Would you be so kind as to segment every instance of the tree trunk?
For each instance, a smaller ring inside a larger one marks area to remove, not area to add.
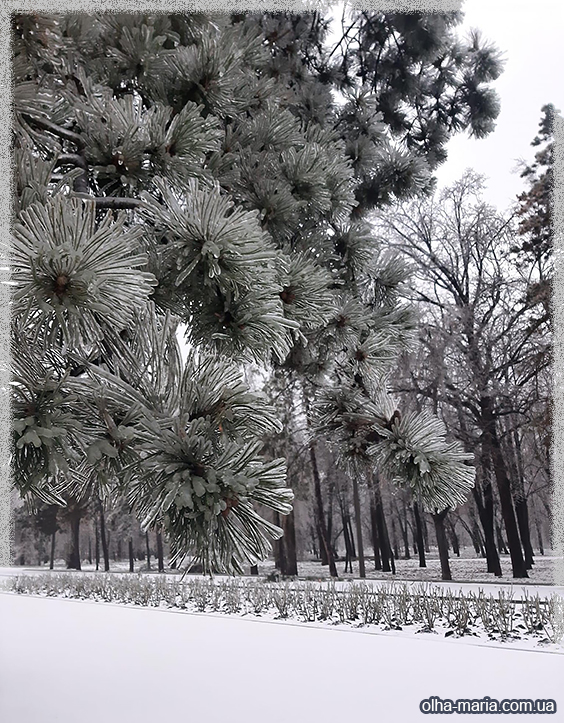
[[[384,509],[383,500],[381,507],[382,513],[383,528],[387,553],[389,557],[389,561],[392,574],[394,575],[396,574],[395,561],[390,542],[390,539]]]
[[[358,552],[359,572],[360,579],[366,577],[364,553],[362,534],[361,509],[360,504],[360,499],[358,483],[356,476],[353,479],[353,497],[355,513],[355,521]]]
[[[285,559],[285,549],[283,537],[281,537],[273,542],[273,548],[275,568],[279,570],[282,576],[284,574],[284,570],[286,566]],[[281,521],[279,512],[274,512],[274,524],[279,527],[281,527]]]
[[[452,544],[453,552],[457,557],[460,557],[460,548],[458,536],[455,529],[455,526],[450,516],[448,516],[446,520],[450,534]]]
[[[346,515],[346,522],[348,531],[348,535],[350,544],[350,550],[351,560],[356,560],[357,556],[354,533],[352,525],[350,513],[347,508]]]
[[[382,572],[393,572],[395,568],[393,564],[393,558],[389,544],[389,540],[387,532],[387,528],[378,478],[377,477],[373,487],[374,491],[376,513],[376,517],[378,536],[378,540],[380,544],[381,557],[382,561]]]
[[[528,507],[526,498],[524,496],[520,496],[515,499],[515,508],[519,531],[519,533],[525,556],[525,564],[527,569],[532,569],[534,563],[533,554],[533,550],[531,542],[529,520]]]
[[[403,500],[403,523],[402,520],[402,516],[398,509],[398,521],[402,537],[404,549],[404,559],[411,559],[410,548],[409,550],[408,526],[407,513],[405,504],[405,500]]]
[[[509,437],[513,454],[514,470],[515,478],[517,483],[515,493],[513,497],[520,538],[524,553],[526,569],[532,569],[534,561],[533,549],[531,539],[529,515],[527,499],[524,492],[524,468],[521,439],[516,426],[514,426]],[[516,419],[512,422],[516,425]]]
[[[253,576],[258,576],[259,573],[257,564],[250,567],[250,574]]]
[[[506,546],[503,538],[502,531],[500,523],[496,521],[496,531],[498,546],[500,553],[509,554],[509,552]]]
[[[88,560],[89,564],[92,564],[92,549],[91,538],[89,534],[88,541]]]
[[[322,566],[326,566],[329,565],[329,558],[327,552],[327,548],[326,543],[322,536],[321,529],[319,523],[316,526],[318,541],[317,539],[319,550],[319,556]],[[318,513],[316,509],[316,517]]]
[[[425,515],[421,514],[421,519],[423,536],[425,552],[428,554],[430,553],[430,546],[429,537],[426,518]]]
[[[399,558],[398,542],[397,537],[397,533],[395,521],[394,511],[392,508],[391,513],[392,537],[392,543],[393,555],[395,559]]]
[[[99,569],[100,557],[100,539],[98,523],[96,520],[95,525],[95,559],[96,571],[100,570]]]
[[[104,511],[101,502],[99,502],[100,533],[101,542],[104,561],[104,571],[110,571],[109,553],[109,549],[108,540],[106,535],[105,518]]]
[[[275,539],[272,544],[272,548],[274,559],[274,563],[275,569],[281,571],[282,565],[282,554],[283,556],[281,538]],[[280,527],[280,516],[278,512],[273,512],[273,521],[276,526]]]
[[[341,513],[341,517],[343,526],[343,532],[345,547],[345,573],[349,572],[353,573],[352,561],[355,557],[354,548],[354,543],[352,537],[352,533],[350,528],[348,512],[346,509],[346,501],[340,496],[339,501]]]
[[[164,572],[164,562],[163,547],[162,534],[159,528],[156,533],[157,552],[158,568],[158,572]]]
[[[133,541],[131,537],[130,536],[128,543],[129,565],[129,572],[133,573],[134,571],[134,564],[133,545]]]
[[[370,503],[370,510],[371,524],[372,540],[374,552],[375,568],[377,570],[382,570],[382,565],[380,553],[380,544],[378,536],[378,527],[376,507],[374,500],[374,496],[372,493]]]
[[[418,503],[414,500],[413,505],[413,509],[415,520],[416,533],[417,549],[419,557],[419,567],[426,568],[425,549],[423,538],[423,531]]]
[[[285,569],[280,570],[284,576],[298,576],[297,553],[295,526],[295,518],[293,510],[287,515],[283,516],[282,521],[282,527],[284,531],[284,543],[285,553],[284,557],[285,565]]]
[[[146,531],[145,536],[146,552],[147,566],[147,570],[151,570],[151,559],[149,543],[149,535],[148,531]]]
[[[482,544],[481,534],[475,518],[471,513],[470,518],[471,525],[468,525],[460,515],[459,520],[469,536],[477,556],[485,557],[485,550]]]
[[[448,510],[443,511],[432,515],[434,523],[441,567],[442,580],[447,581],[452,580],[452,577],[449,562],[447,538],[445,528],[445,520]]]
[[[539,549],[540,556],[544,556],[544,548],[543,541],[540,524],[539,523],[537,519],[535,519],[535,524],[537,533]]]
[[[51,535],[51,539],[50,560],[50,569],[52,570],[54,569],[55,549],[56,534],[56,530],[54,530]],[[538,524],[537,527],[538,529]]]
[[[493,414],[491,397],[483,396],[480,400],[481,413],[483,426],[484,441],[490,453],[499,495],[503,519],[507,537],[511,561],[513,578],[527,578],[528,576],[522,551],[513,503],[510,484],[496,429],[495,420]]]
[[[328,508],[327,517],[327,523],[326,527],[327,533],[327,542],[331,549],[334,559],[336,556],[335,546],[333,542],[333,503],[335,482],[332,478],[328,484],[327,495]]]
[[[320,558],[320,553],[319,555],[318,549],[315,542],[318,542],[318,535],[317,526],[310,525],[310,537],[311,539],[312,553],[315,559]],[[315,517],[315,507],[314,509],[314,519]]]
[[[483,439],[480,458],[482,473],[482,495],[477,485],[473,489],[473,494],[481,524],[484,532],[484,539],[487,567],[487,571],[494,574],[497,577],[502,577],[502,571],[498,551],[495,544],[493,494],[490,476],[491,468],[491,460],[487,445]]]
[[[80,509],[73,509],[69,516],[70,528],[70,546],[69,555],[66,568],[71,569],[81,570],[80,547],[80,524],[82,513]]]
[[[313,443],[311,443],[309,448],[312,471],[314,482],[314,486],[316,505],[316,520],[320,544],[324,550],[328,561],[331,577],[337,577],[338,575],[334,558],[331,547],[327,538],[327,532],[325,522],[325,518],[323,510],[323,504],[321,492],[321,485],[320,478],[315,451]]]

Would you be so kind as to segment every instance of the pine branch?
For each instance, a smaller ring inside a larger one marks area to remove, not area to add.
[[[79,150],[83,150],[85,146],[85,142],[81,135],[53,123],[45,119],[31,116],[27,114],[23,114],[22,116],[27,123],[34,125],[76,145]]]
[[[125,210],[134,209],[141,205],[141,200],[132,198],[122,197],[94,197],[84,193],[76,193],[75,197],[81,198],[86,200],[93,201],[98,209]]]
[[[60,154],[57,160],[56,165],[72,165],[77,166],[86,170],[87,166],[85,158],[82,155],[73,153],[64,153]]]
[[[81,194],[88,194],[89,190],[88,165],[83,155],[78,153],[65,153],[59,155],[56,165],[73,165],[82,169],[83,172],[75,179],[73,186],[74,191]]]

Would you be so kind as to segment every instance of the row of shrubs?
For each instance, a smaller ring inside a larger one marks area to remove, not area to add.
[[[500,591],[495,595],[480,592],[454,593],[451,589],[395,583],[375,587],[355,582],[341,589],[332,584],[322,586],[306,582],[276,584],[255,580],[192,578],[182,580],[142,576],[45,574],[36,576],[26,575],[11,578],[8,588],[15,593],[55,596],[145,606],[162,606],[195,612],[207,612],[233,614],[273,615],[279,619],[293,619],[305,622],[324,622],[364,625],[378,625],[386,629],[401,629],[406,626],[418,626],[423,632],[446,628],[446,635],[478,634],[483,630],[492,638],[504,640],[529,636],[548,642],[558,643],[564,635],[564,614],[563,599],[556,595],[546,599],[524,593],[522,598],[515,599],[513,592]]]

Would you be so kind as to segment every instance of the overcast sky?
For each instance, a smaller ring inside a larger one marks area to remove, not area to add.
[[[449,158],[437,173],[439,184],[449,183],[459,177],[466,167],[471,167],[489,178],[486,200],[502,209],[514,201],[516,195],[526,188],[515,169],[518,158],[532,160],[535,150],[529,145],[537,133],[543,104],[553,103],[559,111],[564,112],[564,0],[464,0],[462,9],[465,14],[463,29],[477,28],[481,30],[485,38],[494,42],[504,53],[506,61],[505,70],[494,85],[501,99],[501,112],[494,132],[483,140],[471,140],[466,135],[453,137],[448,146]]]

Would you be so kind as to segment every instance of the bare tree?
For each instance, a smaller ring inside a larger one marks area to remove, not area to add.
[[[492,476],[495,481],[510,553],[514,577],[527,577],[526,565],[512,491],[517,496],[521,483],[508,461],[505,437],[509,431],[505,420],[510,416],[521,425],[543,402],[542,375],[548,364],[547,345],[548,317],[532,313],[523,291],[530,280],[507,261],[514,232],[512,216],[505,217],[483,202],[481,197],[482,179],[472,172],[466,172],[462,179],[435,198],[406,204],[388,214],[378,214],[376,221],[381,237],[411,258],[415,268],[413,291],[419,306],[424,326],[418,364],[410,364],[410,380],[403,390],[414,392],[435,409],[472,451],[479,445],[481,454],[477,454],[478,482],[474,495],[485,537],[488,570],[501,575],[494,539]],[[526,498],[520,495],[523,536],[525,540]]]

